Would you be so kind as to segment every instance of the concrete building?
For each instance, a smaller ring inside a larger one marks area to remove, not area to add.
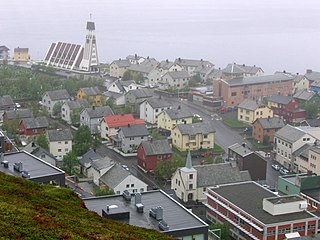
[[[273,117],[273,111],[269,108],[263,104],[260,104],[255,101],[247,99],[246,99],[238,105],[238,120],[247,123],[251,124],[259,118],[268,118]]]
[[[161,112],[165,110],[170,109],[172,108],[172,104],[167,101],[167,100],[160,98],[149,98],[140,103],[140,118],[145,120],[147,123],[152,124],[157,124],[158,120],[158,117]]]
[[[126,126],[119,127],[118,135],[118,139],[117,146],[121,148],[121,150],[125,153],[132,152],[136,152],[138,147],[142,141],[144,141],[148,140],[149,134],[145,124],[133,125],[128,124],[130,125]]]
[[[57,158],[57,159],[62,160],[65,155],[69,152],[72,151],[72,146],[73,136],[71,131],[72,130],[68,128],[66,129],[47,130],[47,137],[49,144],[49,152]]]
[[[190,74],[185,70],[181,70],[183,71],[178,71],[168,72],[162,76],[160,84],[160,86],[158,86],[162,89],[166,89],[170,88],[175,89],[182,89],[187,87],[189,83],[191,77]]]
[[[260,76],[264,74],[264,72],[261,67],[254,66],[250,66],[243,64],[242,65],[240,64],[232,63],[234,64],[229,64],[223,69],[222,70],[222,74],[221,78],[224,79],[228,80],[233,78],[244,77],[256,76]]]

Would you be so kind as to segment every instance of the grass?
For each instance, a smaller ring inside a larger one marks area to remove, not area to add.
[[[36,184],[30,181],[6,175],[0,172],[0,239],[97,239],[129,239],[133,240],[142,239],[171,239],[170,237],[154,230],[140,228],[120,223],[103,218],[93,212],[88,211],[85,206],[83,201],[71,190],[64,188],[59,188]]]
[[[213,152],[219,154],[224,152],[223,148],[221,148],[218,144],[214,144],[214,148],[210,149],[202,149],[190,151],[192,156],[194,154],[199,154],[209,152]],[[172,146],[173,153],[174,155],[182,157],[186,157],[188,152],[189,151],[179,151],[177,148],[173,147]]]
[[[224,118],[223,121],[226,125],[232,128],[241,128],[248,127],[249,125],[239,121],[237,118]]]
[[[268,143],[270,144],[266,144],[258,143],[255,139],[251,138],[252,139],[248,139],[256,149],[260,150],[265,149],[272,149],[273,145],[272,147],[272,144]]]

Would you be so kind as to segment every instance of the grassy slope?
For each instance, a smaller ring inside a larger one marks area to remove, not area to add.
[[[21,179],[5,175],[0,172],[0,239],[64,239],[68,238],[73,239],[171,239],[169,237],[156,231],[139,228],[115,222],[102,218],[96,214],[85,209],[83,201],[75,194],[71,190],[40,185]]]

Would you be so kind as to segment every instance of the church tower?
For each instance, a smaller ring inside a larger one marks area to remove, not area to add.
[[[87,22],[87,26],[86,28],[87,32],[86,35],[86,39],[83,52],[83,57],[80,65],[80,69],[81,71],[92,72],[99,72],[99,63],[97,47],[96,41],[95,30],[95,26],[94,22],[89,21],[91,22]]]

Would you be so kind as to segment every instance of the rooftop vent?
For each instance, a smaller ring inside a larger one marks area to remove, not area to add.
[[[8,168],[9,166],[9,162],[5,160],[4,160],[0,162],[2,163],[0,164],[2,164],[4,168]]]
[[[158,225],[160,230],[167,231],[169,230],[169,225],[163,220],[161,221],[160,221]]]
[[[163,219],[163,208],[160,206],[159,206],[155,208],[151,208],[149,212],[149,215],[157,220],[158,220],[158,221]]]
[[[22,177],[25,178],[29,179],[30,178],[30,174],[26,171],[22,171]]]
[[[141,195],[140,193],[136,193],[135,196],[135,205],[137,209],[137,212],[142,213],[143,213],[144,207],[144,206],[141,201]]]
[[[124,190],[123,195],[122,193],[123,198],[127,201],[131,201],[131,195],[129,191],[128,190]]]
[[[13,167],[15,171],[22,172],[23,168],[23,166],[22,162],[17,162],[19,163],[14,163]]]

